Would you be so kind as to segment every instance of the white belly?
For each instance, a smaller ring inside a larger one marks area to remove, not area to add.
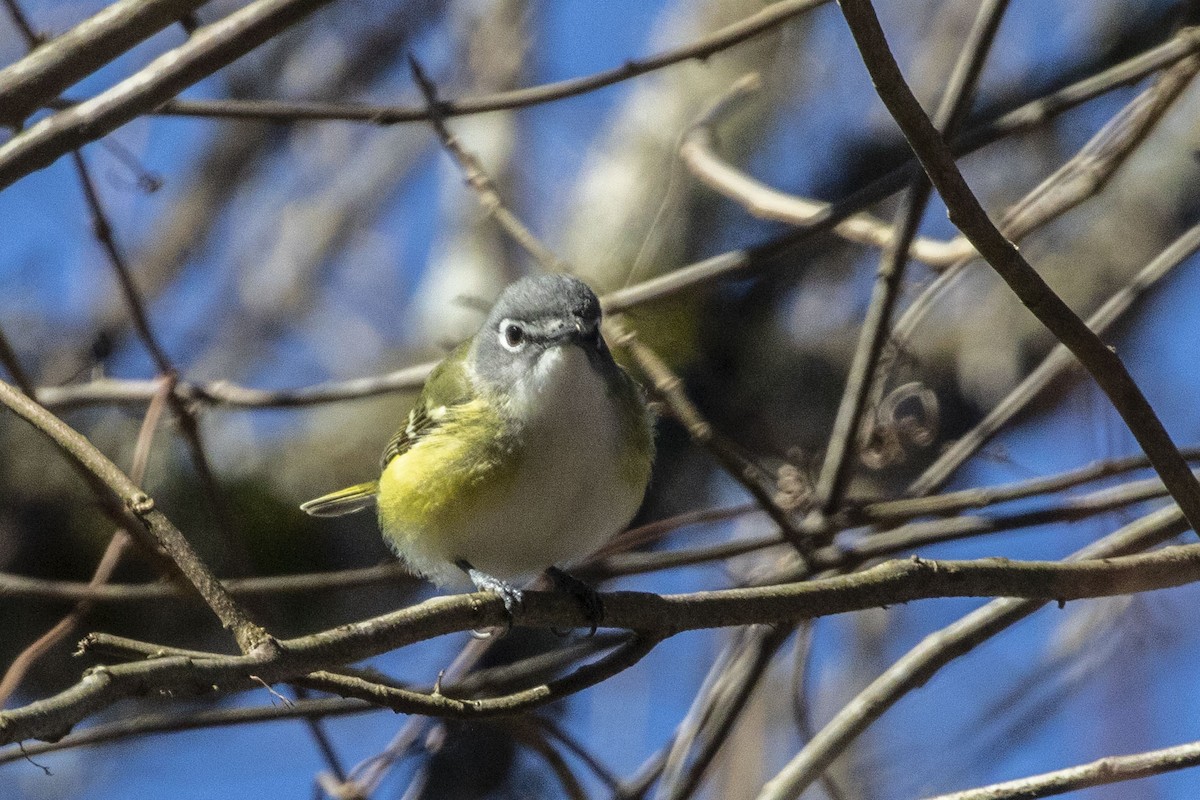
[[[454,552],[405,553],[412,563],[440,584],[463,584],[465,577],[448,562],[461,557],[481,571],[507,581],[533,576],[552,565],[567,565],[592,553],[628,523],[640,504],[644,488],[621,479],[618,454],[623,442],[622,426],[602,380],[577,346],[548,350],[524,386],[514,392],[513,403],[518,416],[528,419],[521,438],[524,444],[520,470],[511,487],[489,507],[463,521],[460,529],[439,540],[453,543]]]

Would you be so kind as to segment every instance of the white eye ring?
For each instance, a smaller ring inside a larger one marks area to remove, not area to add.
[[[524,348],[526,341],[526,331],[522,325],[509,319],[503,319],[498,327],[498,338],[501,345],[510,352],[517,352]]]

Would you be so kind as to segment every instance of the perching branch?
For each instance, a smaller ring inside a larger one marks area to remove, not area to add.
[[[1098,559],[1069,562],[1018,562],[1001,559],[970,561],[935,561],[917,558],[891,562],[851,575],[783,585],[663,596],[636,592],[604,593],[606,625],[659,638],[694,629],[794,622],[801,620],[936,597],[1021,597],[1035,608],[1046,602],[1110,596],[1177,586],[1200,580],[1200,544],[1165,548],[1150,554],[1108,558],[1108,550],[1092,548],[1087,554]],[[437,636],[507,624],[508,615],[500,598],[489,592],[435,598],[396,612],[295,639],[279,641],[278,646],[236,656],[172,656],[92,669],[78,684],[54,696],[0,714],[0,742],[59,736],[85,717],[124,698],[164,690],[187,693],[199,686],[227,691],[298,679],[335,665],[350,663]],[[558,593],[527,592],[524,608],[515,615],[515,624],[543,628],[579,627],[589,623],[575,598]],[[439,706],[453,715],[472,715],[472,705]],[[96,634],[84,643],[84,649],[113,639]],[[1154,518],[1156,539],[1164,538],[1160,514]],[[1166,528],[1178,529],[1177,514]]]

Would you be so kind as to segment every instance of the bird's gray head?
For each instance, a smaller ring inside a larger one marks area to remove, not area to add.
[[[526,277],[510,285],[499,297],[475,340],[470,357],[476,374],[485,383],[494,387],[511,387],[522,377],[530,374],[545,354],[560,346],[575,345],[582,348],[593,365],[604,372],[613,361],[600,333],[601,305],[595,293],[581,280],[567,275],[556,274]]]

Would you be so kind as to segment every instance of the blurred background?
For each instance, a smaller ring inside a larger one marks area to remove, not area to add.
[[[881,255],[877,246],[762,219],[702,183],[679,156],[690,127],[747,72],[761,75],[760,91],[714,120],[716,155],[774,189],[825,202],[843,200],[905,162],[908,148],[875,94],[837,7],[828,3],[724,51],[551,104],[449,119],[450,128],[487,168],[504,200],[560,258],[604,295],[725,252],[751,250],[746,269],[631,310],[625,321],[678,372],[701,413],[775,478],[781,499],[802,510],[830,432]],[[81,151],[119,248],[145,301],[150,327],[184,380],[277,390],[370,376],[434,360],[474,331],[503,285],[538,268],[490,219],[427,125],[144,116]],[[1196,739],[1198,635],[1186,623],[1198,593],[1188,588],[1044,611],[955,663],[877,722],[806,797],[911,798]],[[612,0],[603,4],[528,0],[344,0],[189,89],[180,97],[422,104],[405,59],[416,55],[445,98],[470,97],[580,76],[684,45],[763,10],[762,0]],[[390,559],[369,514],[318,522],[299,513],[300,501],[375,476],[380,452],[414,398],[403,390],[327,404],[249,408],[197,401],[195,438],[168,411],[148,453],[143,485],[222,577],[280,575],[368,567]],[[0,325],[24,371],[38,388],[154,378],[158,370],[131,318],[71,158],[65,158],[0,193]],[[920,409],[917,432],[868,451],[855,465],[851,503],[894,496],[1011,391],[1048,352],[1053,340],[981,262],[971,262],[935,296],[928,291],[947,264],[912,261],[904,276],[901,310],[920,298],[926,310],[893,352],[881,395]],[[316,776],[348,769],[385,750],[405,718],[377,711],[324,720],[324,744],[302,720],[157,734],[11,760],[0,768],[4,796],[46,798],[324,796]],[[1200,89],[1186,77],[1150,125],[1112,162],[1104,152],[1075,163],[1092,186],[1079,202],[1021,235],[1021,251],[1083,316],[1094,311],[1195,223],[1200,209]],[[750,798],[845,701],[923,636],[981,604],[953,599],[830,618],[782,641],[694,796]],[[1170,0],[1022,1],[1008,6],[962,129],[968,131],[1168,41],[1191,22],[1195,4]],[[46,579],[88,581],[113,532],[88,488],[44,439],[8,414],[0,422],[0,572]],[[623,780],[668,743],[721,653],[744,632],[710,631],[676,635],[630,671],[540,713]],[[452,726],[410,748],[374,785],[371,797],[560,797],[573,791],[565,769],[589,798],[616,794],[572,749],[502,721]],[[1013,482],[1139,451],[1096,386],[1077,376],[1057,381],[950,478],[948,489]],[[1180,446],[1198,444],[1200,266],[1190,257],[1143,293],[1108,335]],[[971,186],[996,220],[1069,160],[1157,79],[1154,73],[1003,135],[960,161]],[[980,5],[976,0],[881,0],[876,6],[904,74],[927,109],[936,108]],[[662,419],[654,481],[636,525],[699,509],[739,507],[750,497],[673,419]],[[273,633],[293,636],[391,610],[432,594],[420,581],[397,577],[344,589],[249,600]],[[80,627],[191,647],[231,647],[207,610],[187,598],[98,603]],[[1149,510],[1145,502],[1081,519],[925,547],[929,557],[1059,558]],[[54,410],[128,471],[147,404],[141,399],[60,401]],[[779,546],[740,557],[613,578],[602,586],[674,593],[735,585],[788,554]],[[0,602],[0,658],[6,665],[72,607],[66,602],[17,595]],[[370,667],[399,680],[428,686],[468,641],[464,635],[375,658]],[[765,513],[742,513],[727,521],[682,527],[645,547],[664,550],[761,537],[777,530]],[[79,636],[68,636],[38,661],[6,703],[15,706],[69,685],[90,662],[69,656]],[[188,36],[176,25],[154,36],[65,93],[86,99],[131,74]],[[229,698],[121,704],[92,722],[273,703],[266,690]],[[1080,797],[1194,798],[1200,779],[1187,771],[1080,793]],[[59,34],[106,5],[82,0],[20,0],[36,32]],[[559,639],[516,631],[486,655],[491,664],[564,644]],[[19,60],[27,46],[8,8],[0,9],[0,64]],[[920,236],[949,244],[956,233],[936,195],[922,218]],[[111,580],[124,584],[154,580],[155,565],[130,552]],[[242,4],[216,0],[199,9],[199,22],[219,20]],[[898,207],[894,192],[866,209],[888,223]]]

